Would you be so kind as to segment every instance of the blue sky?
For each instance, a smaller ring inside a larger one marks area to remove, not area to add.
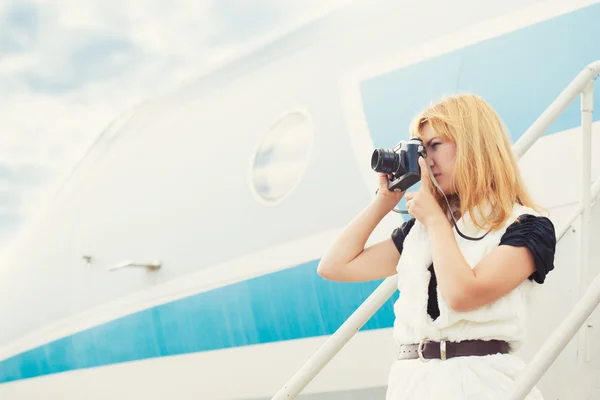
[[[276,36],[281,32],[337,6],[343,0],[172,0],[168,2],[156,0],[58,0],[50,1],[0,0],[0,251],[52,197],[55,191],[100,132],[114,117],[143,100],[196,76],[252,46]]]

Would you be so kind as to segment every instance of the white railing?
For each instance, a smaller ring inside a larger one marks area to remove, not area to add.
[[[590,360],[589,330],[586,321],[594,310],[600,303],[600,273],[588,286],[589,278],[590,248],[591,232],[591,210],[592,202],[598,195],[600,187],[600,178],[590,189],[591,179],[591,157],[593,98],[593,81],[600,73],[600,61],[596,61],[586,67],[561,95],[569,98],[569,103],[581,92],[582,146],[582,192],[580,205],[570,224],[581,214],[579,274],[579,290],[581,297],[572,311],[546,341],[518,378],[514,389],[508,400],[521,400],[527,395],[574,336],[578,332],[577,350],[579,366]],[[557,237],[562,238],[564,232]]]
[[[580,293],[584,292],[589,262],[589,247],[592,199],[598,196],[600,189],[600,179],[591,189],[591,137],[593,102],[593,81],[600,73],[600,60],[586,66],[558,97],[512,147],[518,159],[536,142],[556,119],[572,102],[578,95],[582,94],[581,107],[583,140],[582,169],[582,200],[579,208],[567,225],[557,232],[557,240],[561,239],[577,217],[582,213],[580,272]],[[303,366],[274,396],[272,400],[294,399],[394,293],[397,288],[397,277],[393,276],[386,279],[319,349]],[[551,335],[518,379],[510,400],[523,399],[541,377],[587,319],[600,302],[600,275],[598,275],[581,298],[572,312]],[[587,330],[582,330],[579,343],[579,352],[584,359],[588,359]]]

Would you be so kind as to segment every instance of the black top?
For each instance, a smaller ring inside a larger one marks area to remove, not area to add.
[[[533,255],[535,263],[535,272],[530,275],[529,279],[541,284],[543,283],[547,274],[554,269],[554,259],[556,243],[556,239],[554,227],[552,223],[548,218],[525,214],[507,228],[500,241],[499,245],[522,246],[527,247]],[[429,293],[427,310],[429,315],[435,320],[440,314],[439,307],[437,301],[437,280],[433,266],[433,263],[428,267],[431,274],[428,293]],[[415,222],[414,217],[404,223],[393,231],[391,236],[399,252],[402,252],[404,240]]]

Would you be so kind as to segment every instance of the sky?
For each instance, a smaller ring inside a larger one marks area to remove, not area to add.
[[[340,0],[121,0],[0,0],[0,253],[50,199],[102,130],[118,115],[146,99],[172,89],[182,82],[194,78],[241,53],[341,4]]]

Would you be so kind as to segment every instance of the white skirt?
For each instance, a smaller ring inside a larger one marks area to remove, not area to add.
[[[515,380],[525,365],[521,359],[511,354],[495,354],[497,355],[462,357],[457,357],[446,360],[433,359],[425,362],[418,359],[404,360],[395,360],[390,370],[386,400],[493,400],[506,399],[514,387]],[[543,400],[542,396],[538,389],[534,388],[525,400]]]

